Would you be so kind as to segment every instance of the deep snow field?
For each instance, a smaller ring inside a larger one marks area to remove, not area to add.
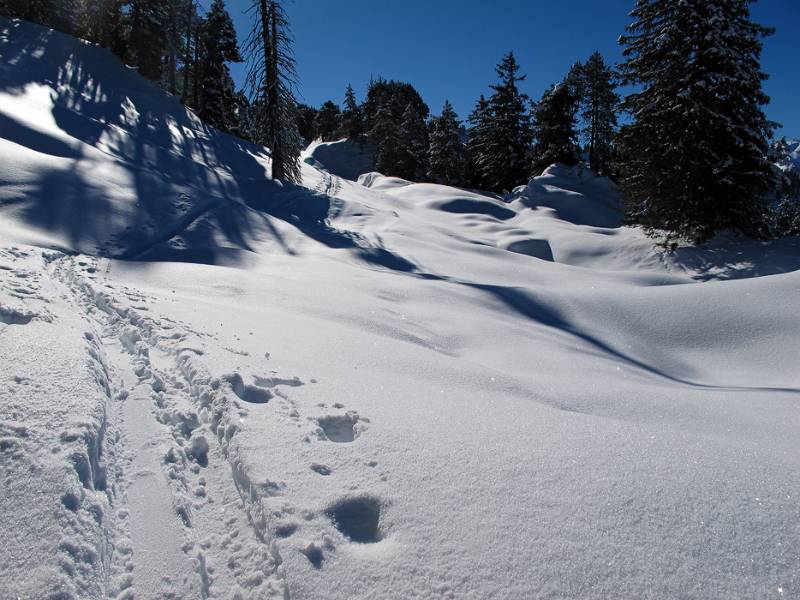
[[[617,196],[610,183],[583,170],[554,167],[506,200],[467,191],[368,174],[353,182],[360,154],[348,141],[313,145],[305,152],[302,187],[269,182],[267,151],[216,132],[103,50],[36,26],[0,19],[0,598],[253,598],[332,599],[800,598],[800,239],[765,243],[720,237],[706,247],[665,254],[636,228],[621,226]]]

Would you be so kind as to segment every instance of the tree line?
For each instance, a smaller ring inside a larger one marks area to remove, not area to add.
[[[346,138],[372,151],[376,169],[385,175],[507,193],[553,164],[584,165],[617,181],[624,195],[627,220],[670,239],[708,240],[719,230],[732,230],[756,237],[800,232],[800,195],[797,175],[774,168],[781,149],[768,143],[776,126],[762,112],[769,99],[763,91],[760,58],[763,39],[773,31],[751,21],[749,7],[753,0],[633,0],[632,21],[620,39],[625,57],[621,65],[609,66],[598,52],[575,64],[534,102],[519,87],[525,78],[513,53],[505,55],[495,69],[497,77],[463,122],[448,101],[435,117],[411,83],[373,79],[361,103],[348,84],[341,107],[330,99],[318,108],[296,103],[293,91],[296,80],[288,22],[281,0],[252,0],[251,13],[253,28],[242,53],[223,0],[214,0],[206,14],[199,14],[196,0],[0,0],[0,13],[43,23],[105,46],[195,110],[200,117],[218,129],[267,146],[272,154],[274,179],[299,180],[298,154],[304,142]],[[248,60],[247,92],[236,90],[227,65],[244,59]],[[617,90],[624,84],[634,89],[622,99]]]

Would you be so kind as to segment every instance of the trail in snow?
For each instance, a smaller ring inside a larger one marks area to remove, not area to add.
[[[197,361],[198,350],[186,342],[191,335],[179,325],[145,313],[147,299],[133,292],[116,290],[97,281],[88,281],[72,257],[54,260],[50,269],[56,279],[64,284],[101,333],[98,342],[103,353],[116,410],[112,411],[119,434],[117,442],[125,457],[116,505],[126,521],[124,532],[107,533],[113,550],[123,555],[123,569],[131,573],[120,585],[139,598],[164,597],[185,598],[226,596],[235,592],[289,598],[281,573],[281,558],[271,539],[285,535],[288,526],[276,526],[277,533],[270,530],[259,500],[280,493],[277,485],[252,483],[244,466],[237,459],[234,440],[240,425],[236,407],[225,396],[225,380],[211,379]],[[237,374],[228,390],[251,402],[270,396],[291,407],[291,402],[280,387],[302,385],[298,378],[260,378],[255,385],[244,385]],[[118,539],[122,534],[131,536],[123,542]]]

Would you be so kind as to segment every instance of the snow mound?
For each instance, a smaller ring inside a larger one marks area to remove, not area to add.
[[[561,165],[552,165],[540,176],[533,178],[515,199],[515,203],[528,208],[536,208],[543,207],[553,209],[558,218],[579,225],[588,225],[607,228],[620,227],[622,219],[622,210],[619,194],[609,179],[598,177],[583,166],[568,167]]]
[[[362,146],[347,139],[328,142],[315,141],[311,144],[302,155],[302,159],[309,164],[336,176],[355,181],[363,174],[372,171],[374,167],[374,157],[372,151],[367,146]]]

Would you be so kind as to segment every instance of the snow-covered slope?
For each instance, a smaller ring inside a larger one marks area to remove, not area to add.
[[[703,250],[687,247],[665,256],[638,229],[621,226],[614,187],[588,173],[554,166],[508,201],[474,192],[366,174],[358,182],[342,178],[331,165],[349,163],[329,144],[326,159],[305,161],[302,187],[273,183],[265,176],[268,152],[215,132],[102,50],[29,24],[0,21],[0,597],[353,598],[666,598],[797,597],[800,593],[800,399],[799,240],[763,243],[721,237]]]

